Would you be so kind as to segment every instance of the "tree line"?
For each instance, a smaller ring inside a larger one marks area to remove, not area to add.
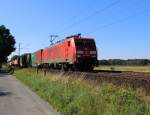
[[[150,60],[148,59],[130,59],[126,60],[118,59],[111,59],[107,60],[99,60],[99,65],[128,65],[139,66],[143,66],[150,65]]]

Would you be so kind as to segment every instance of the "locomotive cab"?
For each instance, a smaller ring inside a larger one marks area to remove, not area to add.
[[[67,43],[67,50],[65,51],[66,53],[66,57],[68,57],[68,59],[74,59],[70,61],[69,61],[70,63],[71,61],[74,67],[79,69],[80,70],[93,70],[94,67],[97,66],[98,61],[97,60],[97,51],[95,41],[95,39],[91,38],[83,38],[79,35],[74,35],[76,36],[67,37],[72,39],[68,39],[66,43]]]
[[[94,67],[97,66],[97,51],[95,41],[93,38],[86,38],[76,37],[78,38],[74,38],[75,45],[76,51],[76,62],[75,62],[77,69],[78,67],[81,71],[82,69],[85,70],[93,70]]]

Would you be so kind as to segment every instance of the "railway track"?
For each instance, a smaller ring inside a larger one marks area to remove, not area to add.
[[[103,81],[115,84],[116,85],[123,86],[121,85],[125,86],[129,86],[133,88],[142,88],[149,96],[150,92],[150,73],[138,72],[121,71],[96,71],[96,70],[92,72],[71,72],[73,71],[66,72],[58,70],[50,70],[47,72],[56,73],[62,73],[62,76],[65,77],[67,76],[75,78],[80,78],[84,80],[89,80],[95,82],[103,82]]]

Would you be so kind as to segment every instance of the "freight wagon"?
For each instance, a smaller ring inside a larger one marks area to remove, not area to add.
[[[20,56],[20,67],[31,67],[31,54],[29,53],[27,53]]]
[[[42,65],[42,55],[43,49],[41,49],[31,54],[31,63],[32,67],[36,67]]]
[[[19,63],[20,59],[18,55],[14,55],[16,56],[13,56],[9,62],[9,66],[18,67],[19,67]]]

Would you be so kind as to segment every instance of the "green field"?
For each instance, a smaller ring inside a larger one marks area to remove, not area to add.
[[[123,71],[128,71],[141,72],[150,72],[150,66],[98,66],[100,67],[96,67],[95,70],[110,70]]]
[[[40,72],[37,76],[35,69],[23,69],[21,70],[16,70],[15,73],[16,77],[20,80],[27,85],[40,96],[50,104],[59,112],[64,115],[150,115],[150,101],[148,96],[148,98],[146,97],[144,92],[140,89],[136,90],[136,91],[132,89],[129,87],[118,87],[111,84],[105,83],[95,85],[95,83],[91,83],[90,81],[85,81],[81,79],[75,79],[68,77],[70,76],[64,77],[62,77],[62,73],[54,74],[48,74],[44,78],[43,73]]]

